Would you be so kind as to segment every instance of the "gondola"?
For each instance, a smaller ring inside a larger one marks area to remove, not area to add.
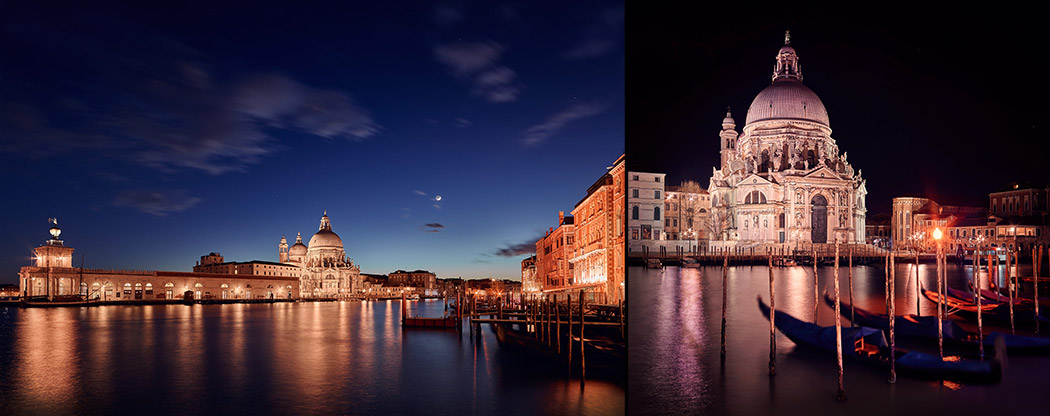
[[[993,301],[1000,302],[1008,301],[1009,297],[1009,294],[1000,292],[997,299],[997,295],[995,291],[987,289],[981,289],[980,292],[982,298]],[[1039,297],[1040,309],[1046,308],[1050,308],[1050,297],[1041,296]],[[1018,300],[1022,303],[1031,305],[1033,301],[1030,297],[1020,296],[1024,294],[1015,294],[1015,301]],[[969,285],[972,292],[974,288],[972,281]]]
[[[948,380],[963,382],[995,384],[1001,379],[1002,371],[1001,361],[1003,358],[998,355],[990,361],[977,361],[954,358],[943,360],[936,356],[919,352],[900,349],[895,349],[897,374],[914,378]],[[842,353],[844,358],[883,368],[890,367],[890,351],[883,333],[880,329],[861,326],[859,327],[841,327]],[[832,353],[836,353],[835,326],[823,327],[807,322],[802,321],[782,311],[776,311],[775,325],[780,331],[795,343]],[[764,316],[769,317],[769,308],[758,295],[758,305]]]
[[[986,348],[994,348],[995,338],[1001,335],[1008,353],[1030,355],[1050,355],[1050,338],[1026,336],[1020,336],[991,331],[985,335],[983,342]],[[913,314],[895,316],[894,329],[895,335],[934,342],[938,339],[936,316],[917,316]],[[965,346],[977,352],[977,345],[978,334],[966,331],[952,320],[946,319],[941,321],[943,339],[947,345]],[[884,331],[889,331],[888,315],[880,314],[853,307],[854,324],[862,326],[877,328]],[[850,304],[842,303],[839,311],[843,317],[850,319]],[[835,301],[825,292],[824,297],[826,303],[833,307]]]
[[[948,314],[959,316],[971,321],[976,321],[978,306],[974,303],[956,298],[949,295],[945,297],[945,303],[949,308]],[[1001,324],[1010,322],[1010,306],[1007,302],[996,304],[980,306],[984,320]],[[1014,305],[1013,310],[1015,325],[1024,326],[1034,326],[1034,321],[1031,317],[1033,313],[1033,308],[1022,305]],[[939,294],[928,290],[923,287],[921,291],[924,297],[936,304],[941,303]],[[1050,325],[1050,320],[1040,315],[1039,319],[1040,325]]]

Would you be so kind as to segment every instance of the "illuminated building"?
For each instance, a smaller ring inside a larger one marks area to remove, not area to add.
[[[573,287],[594,287],[597,293],[605,293],[597,296],[599,300],[614,303],[622,299],[621,284],[624,280],[623,262],[624,204],[626,172],[624,168],[625,160],[622,155],[606,173],[599,178],[588,190],[587,195],[574,207],[572,214],[574,221],[574,244],[571,248],[572,254],[569,261],[572,265]]]
[[[558,290],[572,284],[571,280],[573,276],[572,264],[569,260],[572,254],[572,248],[574,244],[574,218],[570,216],[565,216],[563,211],[559,211],[558,227],[549,229],[543,238],[539,239],[536,243],[536,273],[541,285],[541,290],[546,291]]]
[[[50,229],[52,237],[35,250],[34,265],[21,267],[19,274],[20,295],[31,297],[45,297],[52,300],[58,297],[76,295],[107,301],[141,301],[182,299],[188,294],[195,299],[298,299],[298,277],[293,277],[250,273],[228,274],[189,272],[96,269],[73,267],[72,260],[73,248],[66,246],[58,237],[61,231],[56,225]]]
[[[297,289],[300,297],[321,298],[348,298],[360,293],[362,282],[359,266],[347,257],[340,237],[333,231],[326,210],[320,221],[319,231],[312,236],[308,245],[304,244],[300,234],[297,234],[296,241],[290,248],[283,236],[278,246],[278,262],[272,262],[255,260],[247,262],[224,262],[222,256],[216,253],[203,256],[193,271],[203,273],[248,274],[266,276],[286,276],[299,278]]]
[[[818,96],[803,84],[798,56],[786,35],[785,43],[777,53],[772,83],[755,96],[748,111],[742,133],[738,134],[735,121],[728,110],[720,131],[721,165],[713,170],[708,189],[712,197],[712,240],[747,243],[779,243],[796,241],[818,243],[845,242],[864,243],[866,185],[859,171],[855,171],[832,137],[827,111]]]
[[[684,247],[688,251],[698,251],[699,240],[709,240],[708,224],[711,205],[710,195],[705,189],[701,188],[690,190],[685,190],[678,186],[668,186],[664,189],[666,194],[665,201],[664,234],[666,240],[673,241],[677,240],[688,241],[693,241],[692,247]]]
[[[635,254],[641,253],[646,249],[653,252],[660,247],[664,232],[664,185],[665,173],[658,173],[627,171],[627,190],[629,194],[627,218],[629,236],[628,243],[628,251]]]
[[[521,265],[521,275],[522,291],[527,294],[533,294],[539,292],[541,288],[541,284],[537,279],[536,260],[536,256],[534,255],[522,260]]]

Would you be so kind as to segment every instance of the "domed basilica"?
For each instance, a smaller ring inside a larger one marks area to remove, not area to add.
[[[319,231],[312,236],[308,246],[303,244],[302,236],[297,233],[296,242],[289,248],[286,238],[282,236],[278,250],[278,262],[301,267],[300,284],[300,297],[349,297],[361,284],[360,267],[346,256],[341,238],[332,229],[330,221],[326,211],[320,221]]]
[[[864,243],[866,186],[859,171],[855,171],[832,137],[827,111],[818,96],[803,84],[798,55],[790,44],[790,35],[786,33],[784,45],[777,54],[772,83],[757,95],[748,109],[742,134],[737,134],[735,121],[729,111],[721,124],[721,167],[713,169],[708,190],[712,196],[712,240],[758,243],[810,242],[815,243]]]

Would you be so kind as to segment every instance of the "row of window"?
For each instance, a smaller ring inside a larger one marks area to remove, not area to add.
[[[632,198],[639,199],[640,197],[640,190],[638,189],[632,189]],[[654,190],[654,199],[660,199],[661,197],[661,190]]]
[[[632,209],[631,219],[638,220],[639,218],[639,214],[640,206],[633,206]],[[660,220],[660,207],[653,207],[653,216],[654,214],[653,220]]]
[[[638,175],[632,175],[632,181],[638,181],[640,180],[640,176]],[[661,182],[661,178],[659,176],[655,176],[654,179],[655,182]]]

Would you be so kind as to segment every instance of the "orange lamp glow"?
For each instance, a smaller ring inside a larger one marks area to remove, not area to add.
[[[940,229],[936,227],[933,233],[933,236],[935,240],[940,240],[942,237],[942,233]]]

